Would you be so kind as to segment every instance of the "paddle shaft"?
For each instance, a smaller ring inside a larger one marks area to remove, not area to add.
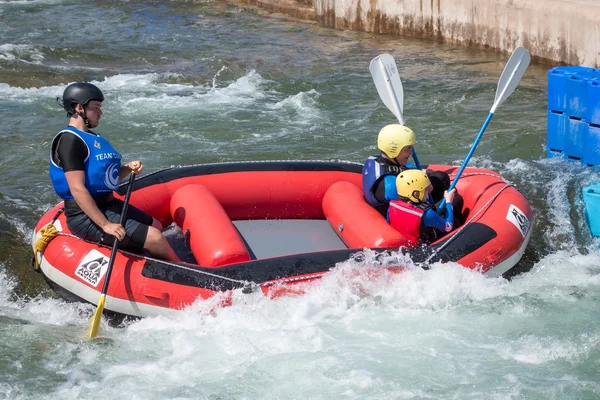
[[[483,134],[491,120],[496,110],[513,92],[519,83],[530,62],[530,54],[524,47],[517,47],[509,59],[500,77],[496,92],[495,100],[486,119],[479,132],[470,150],[448,190],[449,191],[454,189],[461,175],[469,161]],[[446,202],[443,198],[438,209],[438,213],[442,213]]]
[[[111,276],[112,270],[116,256],[119,240],[115,237],[113,244],[102,290],[92,321],[89,333],[90,338],[95,338],[99,330],[100,322],[104,307],[106,294],[107,292]],[[129,178],[127,190],[123,205],[122,211],[120,217],[120,225],[124,226],[127,216],[127,212],[130,196],[132,189],[135,175],[132,171]]]
[[[448,191],[452,191],[455,187],[459,179],[467,165],[476,148],[493,116],[493,112],[490,112],[487,117],[478,134],[471,148],[464,161],[451,184]],[[441,213],[445,206],[446,202],[445,197],[441,202],[438,207],[438,213]]]
[[[111,274],[116,256],[119,240],[115,237],[107,269],[106,276],[102,290],[101,294],[106,295],[110,280]],[[135,176],[136,175],[132,172],[129,179],[128,184],[126,195],[124,201],[119,224],[124,227],[125,222],[127,218],[127,213],[129,202]]]
[[[490,112],[487,117],[478,134],[471,148],[459,170],[456,175],[451,185],[448,190],[449,191],[454,189],[459,179],[467,165],[477,146],[483,135],[483,134],[491,120],[494,114]]]

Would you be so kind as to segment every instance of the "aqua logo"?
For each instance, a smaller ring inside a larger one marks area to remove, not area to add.
[[[511,204],[508,211],[506,218],[509,221],[518,228],[523,237],[527,235],[530,226],[530,222],[526,215],[517,207]]]
[[[97,250],[91,250],[84,258],[75,270],[75,276],[97,288],[99,282],[105,274],[108,266],[109,259]]]

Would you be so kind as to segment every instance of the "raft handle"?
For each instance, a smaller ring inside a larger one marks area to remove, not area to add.
[[[147,297],[154,298],[160,300],[168,300],[169,296],[169,294],[170,293],[146,287],[142,289],[142,293]]]

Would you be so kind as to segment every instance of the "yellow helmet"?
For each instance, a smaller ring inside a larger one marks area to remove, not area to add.
[[[416,203],[424,201],[425,196],[425,189],[432,184],[431,183],[426,173],[418,169],[409,169],[401,172],[396,179],[396,186],[399,196],[406,198]],[[415,192],[417,192],[417,196],[415,196]]]
[[[390,124],[381,129],[378,135],[378,148],[388,156],[395,159],[405,146],[412,146],[416,141],[414,132],[408,127],[397,124]]]

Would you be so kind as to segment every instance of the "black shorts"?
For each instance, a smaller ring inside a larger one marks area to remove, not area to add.
[[[142,254],[148,231],[149,226],[153,224],[153,218],[149,215],[133,206],[129,204],[127,214],[127,218],[124,226],[126,234],[123,240],[119,242],[118,247],[121,249],[137,253]],[[114,236],[107,234],[84,213],[73,216],[67,216],[67,225],[70,231],[75,235],[85,240],[93,242],[98,242],[110,246],[114,243]],[[123,201],[119,199],[114,199],[98,208],[110,222],[118,224],[123,206]]]

